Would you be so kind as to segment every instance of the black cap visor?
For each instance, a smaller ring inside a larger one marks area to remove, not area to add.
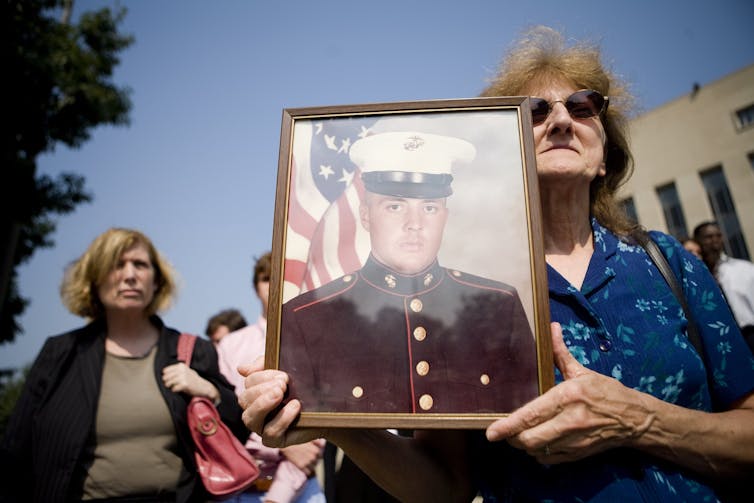
[[[362,173],[361,177],[367,191],[383,195],[420,199],[430,199],[446,197],[452,194],[451,183],[454,177],[449,174],[434,174],[398,171],[375,171]]]

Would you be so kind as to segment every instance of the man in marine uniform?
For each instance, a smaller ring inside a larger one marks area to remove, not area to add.
[[[288,399],[299,399],[304,412],[432,413],[498,413],[511,411],[538,395],[538,385],[535,342],[518,294],[513,286],[440,266],[437,257],[448,215],[446,198],[452,194],[452,164],[471,161],[476,154],[473,145],[462,139],[417,132],[385,132],[355,141],[350,151],[351,159],[361,170],[366,193],[360,209],[360,221],[370,236],[371,252],[366,264],[359,270],[287,301],[282,308],[279,368],[290,375]]]

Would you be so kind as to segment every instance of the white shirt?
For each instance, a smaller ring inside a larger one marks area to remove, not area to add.
[[[754,262],[733,258],[722,253],[717,266],[716,277],[722,288],[735,318],[740,328],[749,325],[754,326]]]

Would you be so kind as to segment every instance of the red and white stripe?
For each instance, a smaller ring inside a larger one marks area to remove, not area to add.
[[[285,249],[283,303],[303,292],[316,288],[336,278],[359,269],[369,255],[369,237],[359,222],[359,208],[364,190],[358,171],[354,175],[352,181],[333,204],[319,192],[313,178],[311,166],[311,154],[312,128],[309,122],[301,122],[296,125],[296,133],[294,137],[292,170],[289,197],[288,220]]]

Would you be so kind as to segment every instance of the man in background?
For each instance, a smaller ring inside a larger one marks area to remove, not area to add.
[[[697,225],[694,230],[694,239],[701,245],[703,260],[717,280],[727,300],[733,314],[749,347],[754,353],[754,263],[749,261],[730,257],[724,252],[723,235],[717,222],[709,221]]]
[[[218,344],[223,337],[231,332],[238,330],[248,325],[247,321],[238,309],[225,309],[212,316],[208,321],[205,331],[206,336],[215,344]]]

